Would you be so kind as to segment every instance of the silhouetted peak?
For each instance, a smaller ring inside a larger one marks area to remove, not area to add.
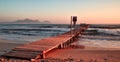
[[[21,20],[17,20],[14,22],[29,22],[27,23],[32,22],[39,22],[39,20],[34,20],[26,18],[27,19]]]

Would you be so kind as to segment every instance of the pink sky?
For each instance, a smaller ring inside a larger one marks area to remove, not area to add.
[[[63,0],[65,1],[61,0],[60,1],[58,0],[27,0],[0,0],[0,22],[9,21],[14,21],[19,19],[23,19],[27,18],[35,20],[37,19],[41,21],[47,20],[51,22],[51,23],[64,24],[69,24],[70,22],[70,16],[77,16],[78,18],[77,24],[82,23],[99,24],[120,24],[120,0]]]

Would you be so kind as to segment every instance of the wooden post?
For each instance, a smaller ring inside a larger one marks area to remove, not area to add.
[[[45,56],[45,51],[44,50],[42,55],[44,60]]]
[[[70,37],[72,37],[72,17],[71,15],[70,26]]]

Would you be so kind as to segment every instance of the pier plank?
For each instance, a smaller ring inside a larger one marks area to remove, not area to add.
[[[19,51],[14,51],[14,50],[10,52],[4,55],[11,58],[20,58],[29,59],[37,57],[35,56],[41,53],[43,52],[41,51],[38,52],[37,50],[37,52],[33,51],[23,51],[25,50]]]

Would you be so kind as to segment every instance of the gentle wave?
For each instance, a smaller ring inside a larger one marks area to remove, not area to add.
[[[101,40],[89,39],[82,39],[76,43],[79,45],[83,45],[87,46],[96,47],[109,48],[120,48],[120,41],[108,40],[110,41],[106,40]]]
[[[96,31],[97,34],[102,35],[107,35],[116,36],[120,36],[120,29],[108,29],[96,28],[90,28],[87,30],[91,30]]]
[[[47,37],[54,36],[65,33],[66,32],[70,30],[68,27],[68,25],[62,25],[64,26],[60,25],[56,25],[52,24],[54,25],[50,24],[52,25],[46,24],[42,25],[44,24],[39,25],[41,24],[27,24],[29,25],[25,24],[3,24],[1,25],[0,26],[0,39],[14,40],[25,41],[33,41],[41,39]]]

